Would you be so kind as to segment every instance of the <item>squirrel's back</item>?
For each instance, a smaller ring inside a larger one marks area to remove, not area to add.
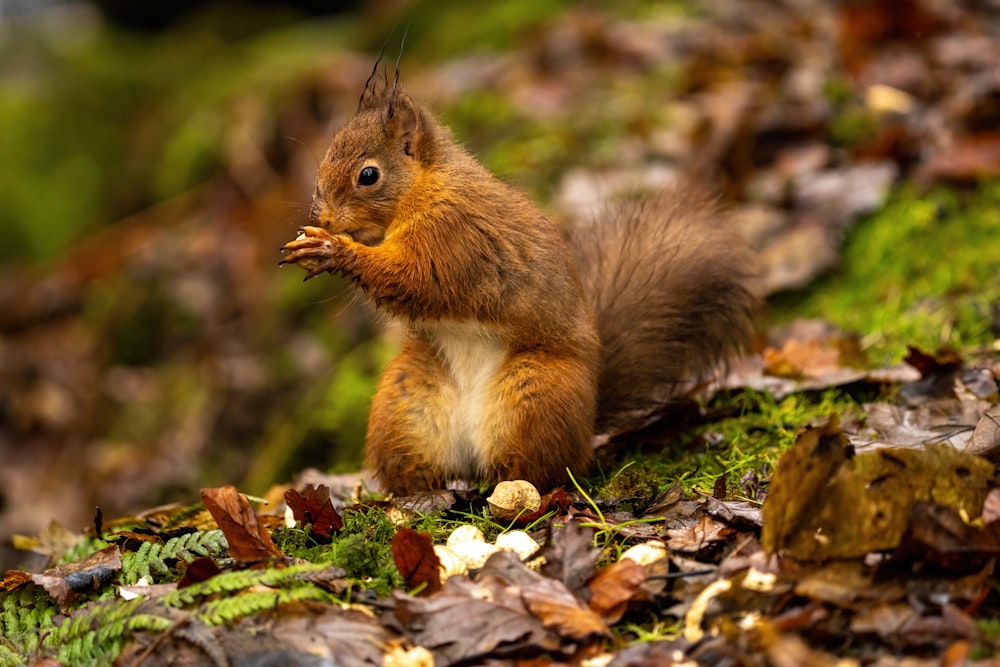
[[[602,347],[596,433],[607,433],[635,426],[668,401],[686,381],[712,371],[746,344],[752,329],[752,314],[758,299],[754,289],[755,255],[746,243],[729,229],[717,206],[694,186],[672,186],[652,196],[628,200],[602,218],[577,227],[569,234],[584,292],[594,311]]]

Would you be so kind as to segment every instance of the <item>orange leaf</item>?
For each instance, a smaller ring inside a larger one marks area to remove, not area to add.
[[[530,613],[541,621],[545,627],[563,636],[577,640],[598,636],[606,636],[610,633],[601,618],[571,593],[567,587],[560,581],[548,578],[541,578],[534,584],[521,590],[521,597]]]
[[[232,486],[216,488],[201,489],[202,500],[228,541],[230,554],[237,562],[250,563],[284,557],[282,553],[273,542],[268,531],[259,521],[248,500]]]
[[[646,573],[643,567],[629,558],[625,558],[597,573],[588,583],[587,587],[592,592],[588,603],[590,609],[599,614],[606,623],[612,624],[618,621],[624,613],[628,602],[634,598],[641,589],[642,584],[646,581]]]

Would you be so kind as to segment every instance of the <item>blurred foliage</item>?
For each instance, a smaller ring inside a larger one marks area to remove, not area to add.
[[[955,349],[986,348],[1000,337],[1000,273],[996,268],[1000,251],[1000,186],[996,183],[983,183],[973,193],[938,189],[926,194],[908,188],[896,194],[885,208],[854,228],[846,242],[842,268],[811,286],[807,292],[776,301],[777,315],[783,318],[798,316],[823,318],[847,330],[861,333],[872,364],[876,366],[899,362],[910,344],[930,350],[946,347]]]
[[[40,456],[0,469],[0,501],[19,508],[37,489],[13,484],[43,469],[76,496],[51,498],[77,520],[99,497],[106,506],[165,500],[198,485],[233,482],[255,493],[309,465],[345,470],[358,465],[370,396],[394,342],[376,337],[372,318],[355,306],[344,282],[326,275],[303,285],[298,271],[275,271],[279,247],[304,220],[315,167],[336,125],[354,111],[359,88],[384,42],[390,69],[404,28],[403,77],[490,169],[551,207],[569,170],[621,173],[630,166],[670,165],[700,152],[731,166],[756,151],[734,180],[747,179],[781,148],[821,140],[847,155],[881,129],[847,75],[818,68],[817,95],[834,110],[796,126],[787,90],[767,78],[781,76],[798,56],[772,35],[736,40],[708,32],[665,49],[680,19],[709,11],[697,2],[632,0],[614,5],[545,0],[476,4],[446,1],[365,6],[352,14],[304,20],[288,7],[209,3],[159,32],[135,33],[105,23],[83,3],[0,24],[0,125],[11,130],[0,133],[0,271],[21,281],[0,295],[0,380],[0,448],[33,448]],[[805,290],[773,300],[773,317],[820,316],[864,335],[874,364],[897,359],[905,345],[987,345],[994,339],[1000,293],[995,268],[1000,189],[988,184],[971,193],[902,191],[880,212],[850,232],[842,269]],[[823,414],[837,401],[825,395],[812,405],[756,398],[747,412],[761,415],[759,426],[736,421],[718,426],[733,450],[715,449],[695,433],[684,447],[705,449],[652,467],[704,491],[723,470],[744,471],[768,467],[791,436],[780,428]],[[752,112],[745,128],[725,96],[717,105],[724,136],[714,137],[696,94],[744,76],[766,93],[745,106],[772,104],[770,126],[761,128]],[[748,31],[772,15],[753,13],[740,24]],[[660,40],[633,50],[627,40],[652,34]],[[678,125],[696,137],[690,144],[676,143]],[[815,50],[829,45],[815,35],[800,42]],[[665,31],[644,33],[633,24],[642,20]],[[746,194],[739,182],[726,193]]]
[[[201,183],[223,168],[235,134],[231,129],[258,121],[261,108],[271,107],[327,64],[321,54],[348,41],[350,27],[341,19],[292,24],[286,11],[239,11],[239,5],[228,6],[224,13],[209,9],[159,34],[138,34],[109,29],[84,5],[49,12],[34,26],[0,24],[0,125],[18,130],[0,135],[0,160],[9,170],[0,183],[0,259],[52,259],[88,232]]]

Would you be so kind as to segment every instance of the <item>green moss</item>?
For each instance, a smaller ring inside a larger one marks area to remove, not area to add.
[[[343,529],[335,534],[329,544],[317,544],[302,529],[282,529],[275,532],[275,543],[284,553],[316,563],[330,563],[343,569],[350,579],[382,596],[388,595],[392,589],[402,587],[403,582],[393,562],[391,542],[397,528],[386,516],[384,510],[377,508],[366,508],[361,510],[346,511],[343,516],[344,524]]]
[[[878,131],[881,122],[878,116],[865,108],[850,106],[841,112],[832,119],[828,129],[828,134],[831,142],[836,145],[849,147],[860,145],[873,138]]]
[[[799,316],[824,318],[850,331],[858,332],[873,364],[882,365],[899,361],[910,344],[933,350],[945,345],[959,349],[993,344],[1000,328],[1000,276],[996,258],[1000,256],[1000,184],[985,184],[968,195],[940,190],[924,195],[908,189],[896,194],[883,210],[857,225],[846,242],[842,269],[811,287],[809,292],[778,301],[777,310],[782,318]]]
[[[656,495],[662,483],[660,477],[648,469],[630,463],[624,467],[605,485],[597,491],[596,496],[599,500],[616,502],[616,509],[623,511],[630,511],[640,515]]]
[[[835,412],[845,416],[855,414],[860,408],[854,400],[837,390],[829,390],[818,395],[793,394],[779,401],[768,394],[742,392],[732,396],[721,396],[710,404],[709,410],[735,410],[737,414],[694,429],[656,454],[637,454],[634,458],[636,468],[645,469],[660,479],[660,488],[664,489],[678,479],[688,492],[712,493],[716,480],[724,473],[730,495],[739,495],[739,480],[751,470],[766,478],[783,452],[793,444],[800,429],[809,424],[824,419]]]

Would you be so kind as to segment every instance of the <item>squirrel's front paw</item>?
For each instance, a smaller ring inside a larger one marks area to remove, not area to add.
[[[334,272],[342,268],[339,262],[342,257],[345,240],[341,235],[335,236],[323,229],[318,227],[307,226],[299,229],[299,233],[295,240],[288,242],[281,250],[289,253],[281,261],[278,265],[291,264],[297,264],[308,271],[304,281],[324,272]]]

